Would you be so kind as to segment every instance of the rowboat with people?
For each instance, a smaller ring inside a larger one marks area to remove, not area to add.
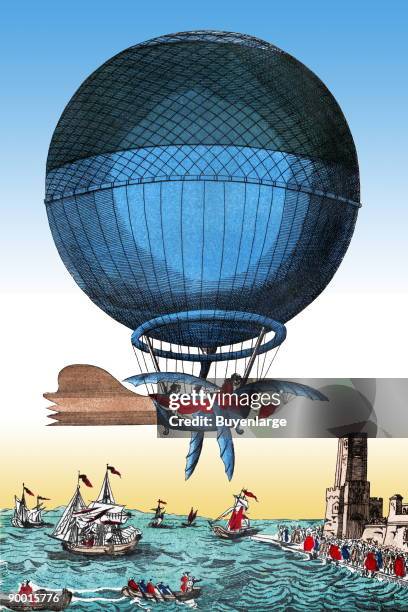
[[[22,586],[18,592],[6,593],[0,593],[0,606],[10,610],[25,611],[34,611],[41,610],[58,611],[66,609],[72,601],[72,592],[66,589],[58,590],[52,590],[41,588],[30,588],[26,580],[27,584]]]
[[[159,602],[180,601],[187,601],[195,599],[201,595],[202,587],[196,587],[191,590],[186,592],[178,591],[174,591],[168,594],[159,594],[143,593],[140,591],[135,591],[126,585],[121,591],[124,596],[131,599],[144,600],[148,600],[159,603]]]
[[[123,587],[121,591],[124,596],[132,599],[141,600],[149,600],[154,602],[183,601],[193,600],[200,596],[201,592],[201,588],[195,585],[202,580],[194,577],[188,572],[184,572],[180,580],[180,590],[175,590],[171,589],[168,584],[165,585],[162,580],[155,585],[151,579],[146,583],[144,579],[137,582],[132,578],[128,580],[127,585]]]

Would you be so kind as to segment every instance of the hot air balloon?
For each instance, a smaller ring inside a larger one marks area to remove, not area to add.
[[[346,121],[335,99],[317,76],[296,59],[268,42],[243,34],[213,31],[192,31],[163,36],[128,48],[107,61],[85,80],[65,108],[53,135],[47,160],[46,207],[52,234],[61,258],[79,286],[101,310],[132,330],[132,343],[139,360],[140,374],[129,381],[136,385],[158,385],[165,392],[172,383],[218,389],[210,380],[241,370],[238,388],[244,388],[256,360],[262,375],[267,371],[269,358],[286,338],[285,323],[302,311],[323,291],[342,261],[352,236],[359,208],[359,172],[355,146]],[[228,427],[217,433],[228,477],[233,473],[233,448]],[[203,432],[194,431],[185,475],[192,474],[201,450]],[[158,414],[165,415],[163,405],[156,400]],[[146,372],[147,367],[146,355],[155,372]]]

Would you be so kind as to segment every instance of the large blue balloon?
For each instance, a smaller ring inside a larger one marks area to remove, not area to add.
[[[190,32],[160,37],[127,49],[105,63],[82,84],[65,109],[53,135],[47,163],[46,206],[53,237],[64,263],[78,284],[103,311],[133,330],[162,315],[175,315],[149,330],[151,337],[178,344],[210,348],[235,343],[258,335],[262,317],[285,323],[312,302],[327,285],[340,264],[351,239],[359,206],[359,174],[354,142],[340,108],[323,83],[301,63],[269,43],[245,35],[219,32]],[[257,315],[246,319],[242,313]]]

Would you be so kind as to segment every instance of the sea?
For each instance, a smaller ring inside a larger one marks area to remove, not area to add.
[[[167,529],[155,529],[147,527],[152,515],[134,510],[129,522],[142,530],[143,536],[134,552],[124,557],[92,559],[63,551],[59,542],[48,537],[64,508],[46,513],[47,526],[39,529],[16,529],[11,526],[12,510],[0,510],[0,571],[2,592],[11,592],[17,589],[22,580],[29,579],[36,586],[54,589],[65,587],[73,592],[73,600],[68,609],[74,612],[95,612],[134,611],[141,607],[146,612],[157,610],[188,612],[188,608],[209,612],[264,612],[377,611],[408,612],[408,587],[363,577],[345,568],[323,563],[319,560],[311,561],[302,553],[282,550],[276,546],[248,539],[237,542],[223,541],[213,535],[205,518],[198,516],[197,527],[185,528],[181,526],[185,517],[166,514]],[[123,597],[120,591],[129,578],[162,581],[174,590],[179,590],[181,574],[187,571],[200,580],[201,594],[195,601],[182,603],[176,602],[156,603],[132,601]],[[309,526],[318,522],[290,520],[253,520],[253,525],[262,530],[262,534],[276,534],[279,524]]]

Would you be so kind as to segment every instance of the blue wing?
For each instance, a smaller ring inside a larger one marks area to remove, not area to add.
[[[297,396],[302,396],[307,397],[312,400],[325,401],[329,401],[325,395],[319,391],[309,386],[294,382],[279,380],[263,380],[259,381],[256,381],[237,390],[238,394],[244,393],[265,392],[288,393]]]
[[[226,474],[230,481],[234,473],[235,459],[235,455],[231,431],[228,427],[223,427],[217,430],[217,441],[219,446],[220,452],[220,456],[224,464]]]
[[[190,441],[189,450],[186,458],[185,477],[186,481],[193,473],[200,457],[203,445],[204,437],[204,432],[192,432]]]
[[[235,460],[235,455],[232,436],[230,428],[225,426],[217,427],[217,440],[221,458],[223,462],[228,479],[231,480],[234,472]],[[225,416],[225,412],[223,412],[217,403],[214,403],[213,411],[216,416]]]

